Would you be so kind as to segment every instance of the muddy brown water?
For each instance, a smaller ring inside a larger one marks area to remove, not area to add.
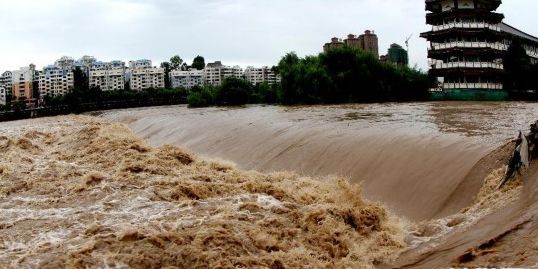
[[[397,214],[412,220],[423,220],[452,214],[471,203],[479,187],[461,189],[462,185],[473,167],[484,156],[516,135],[518,129],[526,130],[529,123],[538,118],[538,104],[517,102],[435,102],[423,103],[282,107],[278,106],[251,106],[236,108],[214,108],[192,109],[182,106],[119,110],[102,112],[100,116],[111,121],[127,123],[133,131],[154,145],[172,144],[187,148],[201,155],[233,161],[242,169],[250,169],[264,172],[288,170],[308,175],[340,175],[348,178],[353,182],[362,184],[365,194],[369,199],[383,202]]]

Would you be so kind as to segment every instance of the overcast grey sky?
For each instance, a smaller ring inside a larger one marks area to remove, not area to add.
[[[229,65],[274,65],[286,52],[295,51],[300,55],[317,54],[332,36],[344,37],[349,33],[360,33],[367,29],[375,30],[380,40],[380,53],[384,54],[391,43],[403,43],[408,35],[413,34],[410,44],[410,63],[425,69],[427,65],[426,52],[427,44],[418,34],[429,29],[425,24],[424,0],[0,0],[0,70],[10,70],[33,63],[41,67],[64,55],[78,58],[84,55],[91,55],[105,61],[118,59],[125,61],[144,58],[153,60],[155,65],[175,54],[190,62],[197,54],[206,57],[206,62],[220,60]],[[506,14],[505,22],[533,35],[538,35],[538,0],[511,0],[504,3],[498,11]]]

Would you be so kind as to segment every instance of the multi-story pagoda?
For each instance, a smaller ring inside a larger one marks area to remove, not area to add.
[[[499,13],[495,12],[502,2],[501,0],[426,0],[427,24],[432,25],[432,31],[420,34],[431,43],[427,53],[430,60],[430,75],[440,78],[443,90],[479,90],[498,91],[503,89],[503,66],[502,59],[512,41],[516,38],[521,40],[530,57],[538,59],[538,39],[503,23],[504,15]]]

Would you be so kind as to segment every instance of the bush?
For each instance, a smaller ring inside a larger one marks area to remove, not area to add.
[[[251,98],[252,92],[252,86],[248,82],[243,79],[229,77],[224,80],[221,86],[217,88],[215,96],[215,100],[218,105],[243,105],[249,103]]]
[[[206,88],[200,89],[198,88],[194,90],[196,91],[191,91],[187,98],[187,100],[188,106],[192,108],[205,107],[209,106],[214,105],[214,101],[213,94],[210,88]]]

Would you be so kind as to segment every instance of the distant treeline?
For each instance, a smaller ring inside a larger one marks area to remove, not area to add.
[[[280,74],[282,81],[280,85],[272,85],[264,84],[253,86],[241,79],[229,78],[219,87],[196,88],[192,90],[188,97],[189,106],[194,107],[217,105],[238,105],[252,103],[276,103],[289,105],[296,104],[324,104],[405,101],[416,101],[429,100],[428,91],[435,83],[428,75],[420,71],[406,67],[399,67],[381,62],[370,53],[346,47],[329,50],[327,54],[322,54],[300,58],[294,53],[288,53],[280,61],[275,71]]]
[[[273,67],[274,71],[281,76],[281,83],[273,84],[264,83],[253,86],[242,78],[226,78],[220,86],[195,87],[189,90],[181,88],[169,89],[151,89],[140,91],[133,91],[126,85],[126,90],[112,91],[103,91],[98,87],[89,87],[88,78],[78,67],[74,72],[75,87],[66,95],[55,97],[44,96],[38,110],[67,113],[72,112],[76,113],[107,108],[153,105],[158,104],[178,104],[187,102],[190,107],[219,106],[232,106],[248,104],[325,104],[428,100],[428,89],[435,84],[426,74],[418,70],[380,62],[370,53],[346,47],[329,50],[327,54],[322,53],[316,56],[299,57],[294,53],[288,53],[282,58],[277,66]],[[0,109],[15,112],[25,111],[25,100],[20,99]]]

